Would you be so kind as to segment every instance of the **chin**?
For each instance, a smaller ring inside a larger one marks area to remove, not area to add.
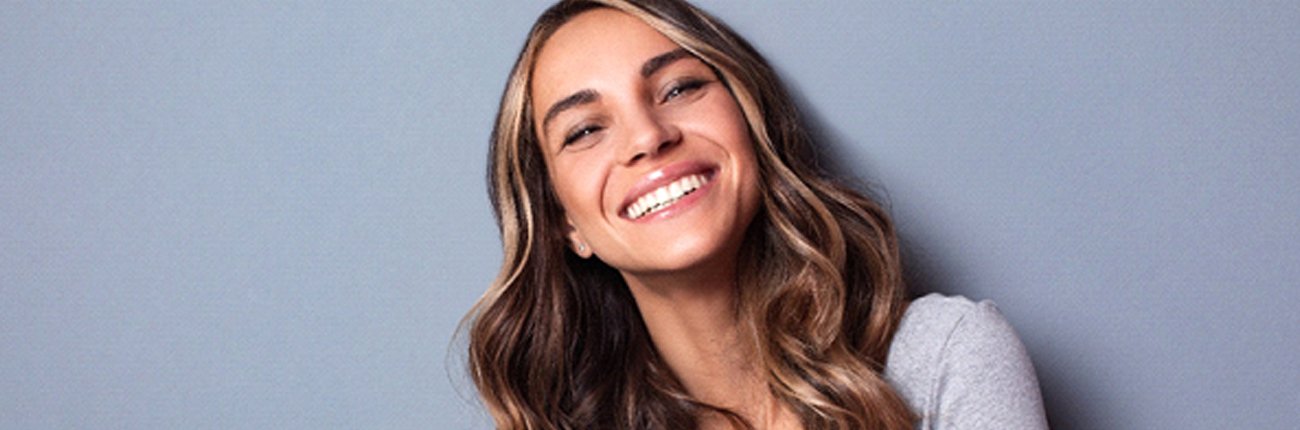
[[[654,256],[649,259],[641,259],[633,267],[619,270],[624,272],[663,275],[678,273],[685,274],[703,269],[710,270],[720,268],[724,262],[733,260],[739,249],[734,246],[726,246],[725,238],[712,238],[695,237],[691,238],[682,238],[655,248],[645,250],[643,255]]]

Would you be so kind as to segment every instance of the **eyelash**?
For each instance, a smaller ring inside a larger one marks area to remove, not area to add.
[[[708,80],[698,79],[687,79],[676,84],[668,90],[660,102],[664,103],[685,94],[699,89],[708,84]],[[566,135],[563,141],[563,146],[567,146],[589,135],[600,131],[605,128],[601,126],[583,126]]]
[[[593,134],[603,129],[605,127],[597,126],[583,126],[566,135],[562,145],[567,146],[588,135]]]
[[[666,102],[671,99],[692,91],[699,89],[708,83],[708,81],[701,79],[688,79],[678,83],[668,90],[667,94],[665,94],[661,102]]]

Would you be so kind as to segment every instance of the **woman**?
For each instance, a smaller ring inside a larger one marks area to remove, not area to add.
[[[819,171],[809,133],[775,73],[754,49],[719,21],[680,1],[564,1],[547,10],[534,26],[507,84],[493,135],[489,170],[490,192],[503,239],[504,261],[501,273],[471,314],[470,359],[471,373],[499,429],[607,429],[761,428],[766,429],[1038,428],[1046,426],[1032,369],[1018,340],[990,304],[933,296],[907,303],[892,223],[879,205]]]

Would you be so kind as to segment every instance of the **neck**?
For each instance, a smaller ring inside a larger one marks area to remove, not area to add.
[[[686,277],[679,273],[671,276],[625,276],[658,354],[673,371],[689,393],[698,400],[713,405],[731,409],[746,415],[755,405],[766,404],[771,399],[760,367],[754,364],[756,346],[739,319],[737,302],[738,292],[733,271]]]

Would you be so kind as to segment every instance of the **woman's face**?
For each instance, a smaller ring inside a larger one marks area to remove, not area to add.
[[[652,276],[732,264],[758,204],[757,165],[746,122],[735,99],[710,67],[638,19],[611,9],[599,9],[579,14],[556,31],[541,50],[535,64],[531,90],[534,124],[555,190],[573,229],[569,236],[579,254],[592,253],[627,276]]]

